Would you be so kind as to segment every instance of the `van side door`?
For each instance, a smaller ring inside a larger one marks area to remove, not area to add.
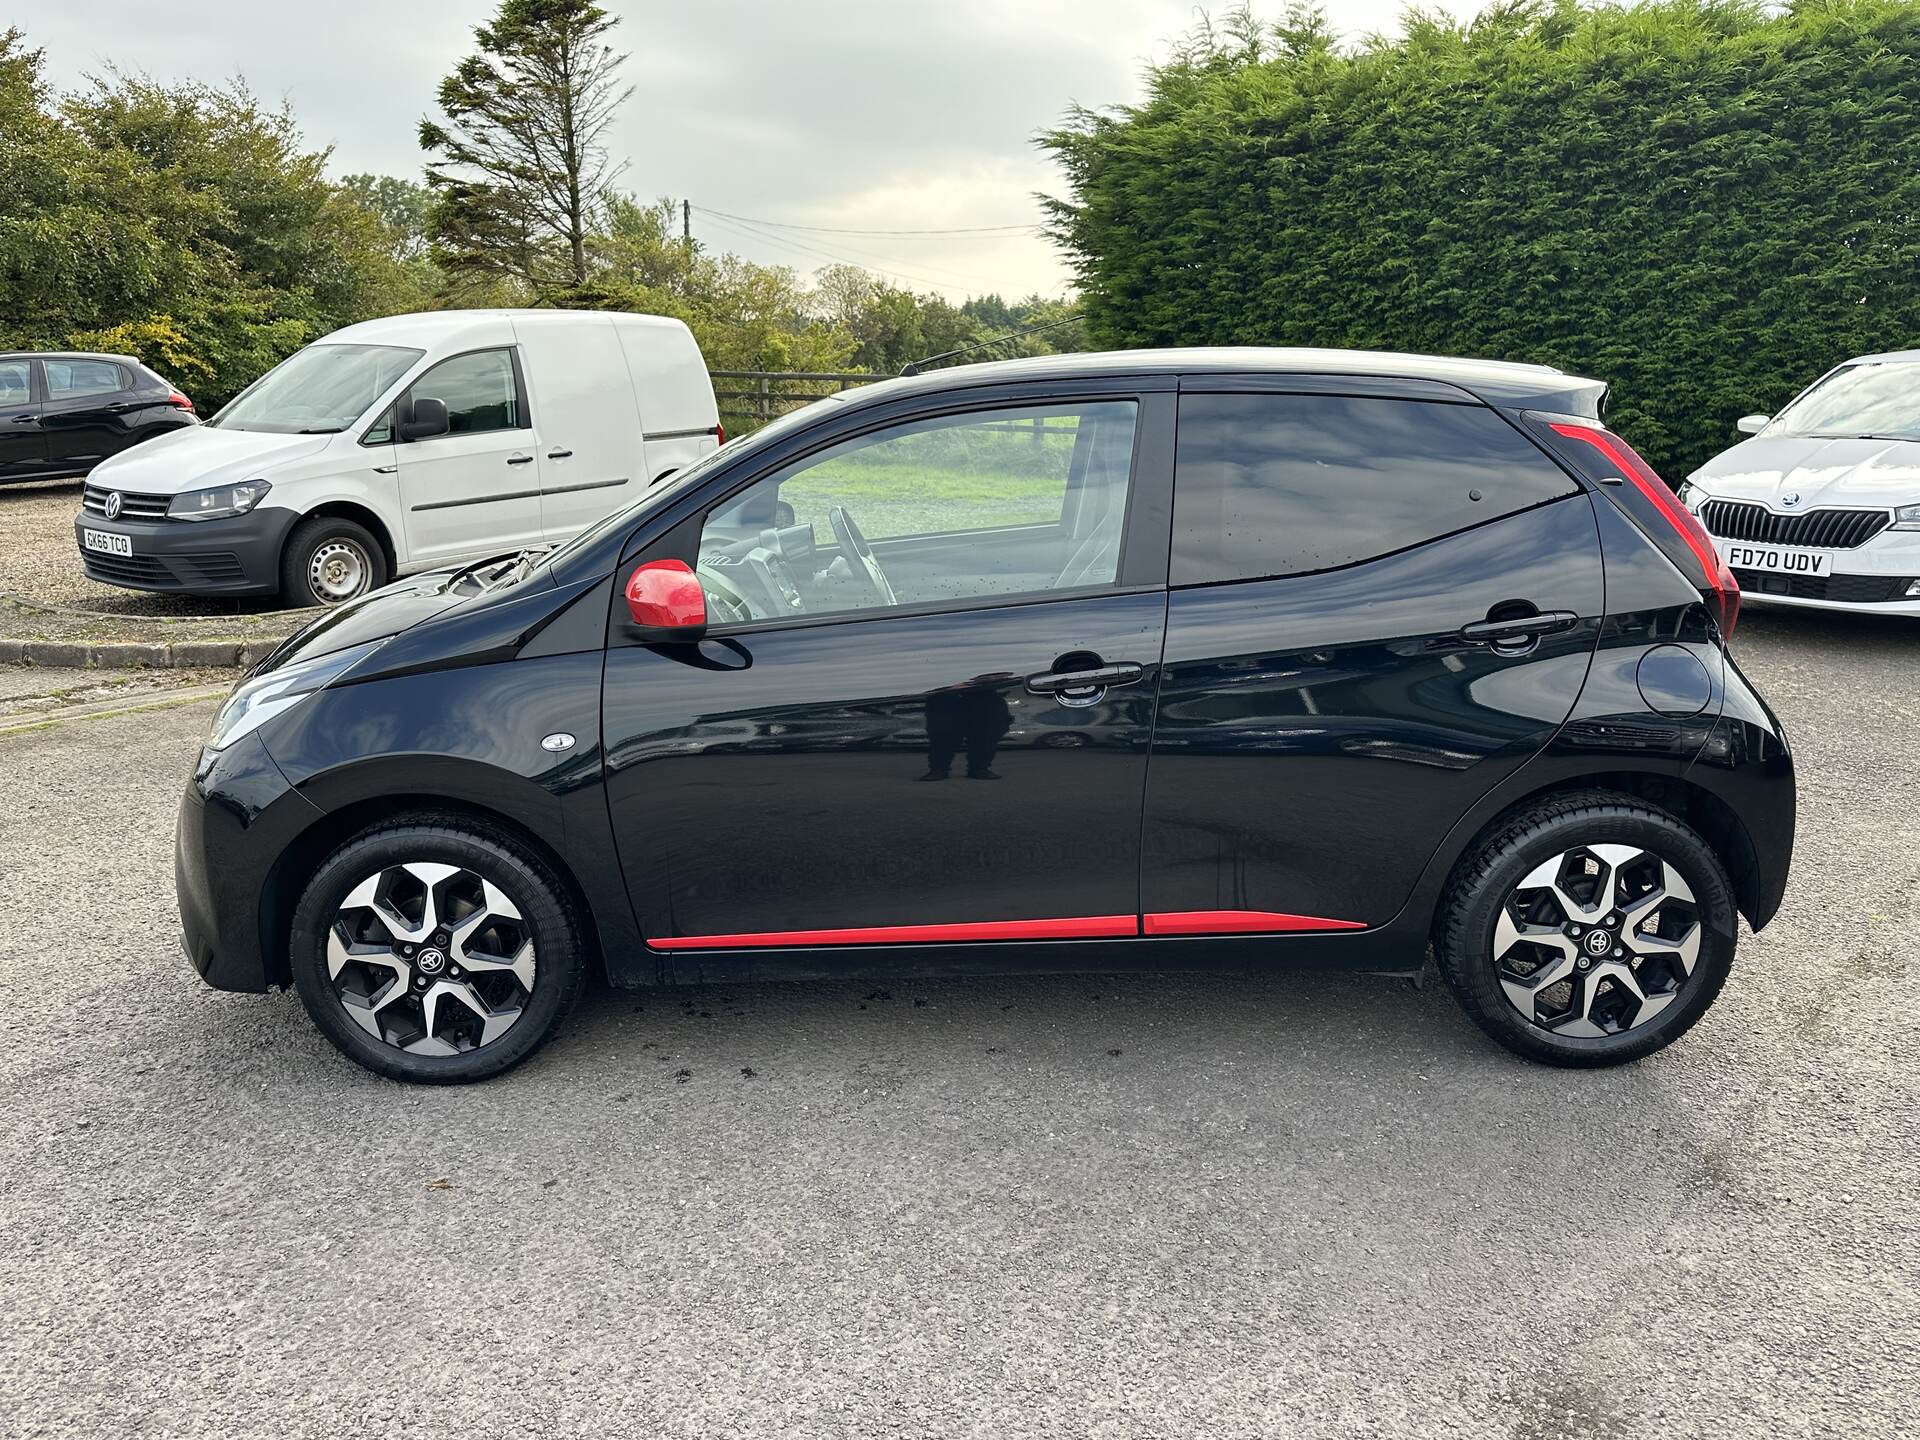
[[[610,316],[566,312],[515,315],[513,323],[532,402],[539,417],[535,464],[539,480],[542,531],[547,542],[561,542],[630,500],[643,486],[642,428],[622,350]]]
[[[1382,925],[1396,914],[1450,827],[1482,796],[1549,743],[1580,695],[1605,614],[1602,565],[1592,498],[1502,415],[1454,387],[1407,381],[1408,395],[1214,390],[1211,376],[1209,392],[1184,383],[1179,413],[1166,656],[1148,778],[1141,881],[1148,934],[1159,916],[1210,915],[1221,930],[1309,930]]]
[[[475,350],[440,361],[411,384],[394,409],[403,422],[421,397],[437,398],[447,407],[448,432],[409,441],[398,423],[393,430],[410,568],[425,568],[541,543],[540,483],[535,463],[536,440],[519,360],[511,346]]]

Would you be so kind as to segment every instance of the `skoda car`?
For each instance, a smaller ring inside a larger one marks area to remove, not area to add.
[[[407,1081],[473,1081],[520,1062],[558,1029],[592,969],[630,987],[895,974],[1308,966],[1415,973],[1430,951],[1470,1016],[1502,1045],[1550,1064],[1603,1065],[1647,1055],[1692,1027],[1730,976],[1739,914],[1756,930],[1775,914],[1788,873],[1796,801],[1786,735],[1728,654],[1739,590],[1696,520],[1599,415],[1605,386],[1544,367],[1342,352],[1221,349],[1043,357],[892,380],[821,401],[720,449],[559,547],[416,576],[315,619],[246,678],[219,712],[183,799],[176,863],[187,958],[212,986],[247,992],[292,984],[324,1034],[360,1065]]]
[[[1920,350],[1858,357],[1830,370],[1777,415],[1743,416],[1736,428],[1751,437],[1723,452],[1691,475],[1679,491],[1686,504],[1697,513],[1745,592],[1761,603],[1839,611],[1920,616]]]

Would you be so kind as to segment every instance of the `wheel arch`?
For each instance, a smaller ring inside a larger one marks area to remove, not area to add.
[[[363,503],[345,499],[329,499],[302,512],[301,521],[316,518],[342,518],[360,525],[371,533],[379,544],[386,562],[389,579],[399,574],[399,558],[392,529],[376,511]],[[292,533],[290,529],[288,537],[290,543]]]
[[[1712,790],[1684,776],[1660,772],[1617,769],[1562,776],[1508,798],[1478,824],[1459,827],[1428,873],[1445,877],[1432,893],[1430,925],[1437,925],[1456,873],[1483,836],[1502,825],[1513,813],[1559,794],[1605,790],[1635,799],[1678,820],[1696,831],[1720,860],[1732,883],[1737,908],[1756,930],[1770,920],[1772,912],[1765,909],[1761,866],[1750,834],[1735,810]]]
[[[559,848],[522,819],[464,796],[402,792],[369,795],[327,811],[289,842],[271,865],[261,891],[258,919],[260,948],[268,985],[290,984],[289,956],[292,918],[309,881],[326,856],[369,827],[414,814],[441,822],[467,820],[510,833],[541,857],[563,884],[574,907],[588,948],[588,962],[605,964],[598,918],[581,882]]]

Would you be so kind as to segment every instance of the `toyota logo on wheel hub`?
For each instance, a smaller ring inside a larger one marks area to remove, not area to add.
[[[1586,949],[1591,955],[1598,956],[1605,955],[1612,947],[1612,937],[1606,930],[1596,928],[1588,933],[1583,942]]]

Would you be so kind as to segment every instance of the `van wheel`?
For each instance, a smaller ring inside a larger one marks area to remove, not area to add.
[[[293,530],[284,548],[281,566],[281,595],[295,607],[332,606],[352,600],[386,584],[389,578],[384,550],[369,530],[354,521],[338,516],[314,516],[299,523]]]
[[[1730,881],[1713,850],[1682,821],[1623,794],[1595,791],[1553,797],[1501,820],[1456,868],[1437,926],[1436,949],[1440,970],[1468,1015],[1491,1037],[1522,1056],[1560,1066],[1589,1067],[1624,1063],[1659,1050],[1692,1028],[1718,994],[1732,967],[1737,925]]]
[[[300,900],[290,929],[290,967],[295,988],[317,1027],[347,1056],[378,1075],[418,1083],[449,1084],[488,1079],[521,1062],[544,1044],[570,1013],[585,983],[586,959],[580,926],[564,885],[539,855],[510,833],[468,818],[424,815],[379,824],[339,848],[321,864]]]

